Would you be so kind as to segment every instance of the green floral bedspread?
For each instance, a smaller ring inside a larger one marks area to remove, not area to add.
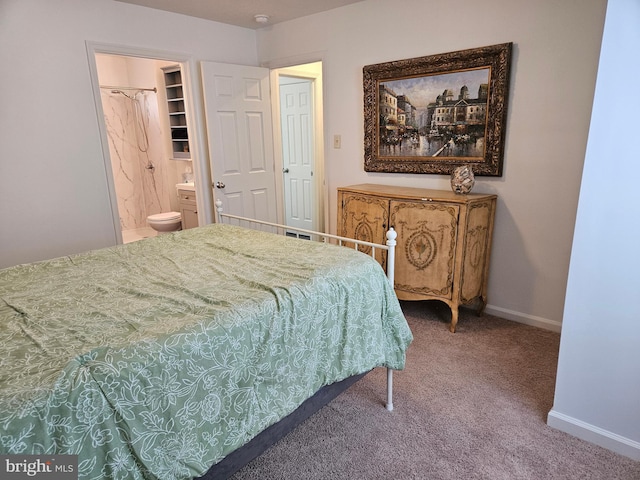
[[[352,249],[222,225],[212,225],[111,248],[0,270],[0,451],[4,454],[78,454],[80,478],[93,479],[148,478],[179,479],[202,475],[210,466],[295,409],[320,387],[379,366],[404,369],[405,353],[412,337],[396,298],[380,266],[369,257]]]

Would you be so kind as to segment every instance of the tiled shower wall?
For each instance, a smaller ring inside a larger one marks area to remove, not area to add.
[[[111,89],[102,88],[101,94],[121,227],[123,231],[147,226],[146,217],[152,214],[171,211],[171,197],[176,195],[175,188],[175,181],[167,181],[172,175],[168,163],[170,161],[164,151],[164,138],[158,110],[158,94],[152,91],[139,92],[135,90],[123,90],[131,99],[120,93],[113,93]],[[145,88],[152,88],[156,86],[155,78],[157,68],[153,60],[103,55],[96,57],[101,85],[126,86]]]
[[[146,216],[170,210],[170,195],[175,194],[175,185],[167,185],[165,168],[167,160],[163,153],[162,133],[158,116],[156,93],[152,92],[137,93],[133,91],[125,92],[136,99],[132,100],[121,94],[102,90],[102,96],[114,180],[122,231],[147,226]]]

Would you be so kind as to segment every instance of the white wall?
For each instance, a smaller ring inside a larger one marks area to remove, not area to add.
[[[640,3],[636,0],[609,0],[591,123],[572,250],[562,332],[554,406],[548,417],[549,425],[640,460],[640,307],[637,301],[640,295],[638,275],[640,264],[638,215],[633,211],[637,202],[637,184],[640,165],[634,145],[624,139],[633,137],[640,105],[640,97],[634,92],[640,75],[640,64],[630,60],[629,53],[640,51]]]
[[[581,172],[585,150],[606,0],[535,0],[462,0],[455,2],[448,0],[367,0],[350,6],[261,29],[258,33],[259,60],[263,65],[278,66],[299,61],[323,59],[325,95],[325,146],[331,225],[335,229],[336,187],[365,182],[449,189],[449,177],[432,175],[366,173],[363,169],[363,102],[362,69],[365,65],[508,42],[514,43],[509,109],[503,177],[478,177],[474,191],[499,194],[490,276],[487,311],[501,316],[558,330],[560,326]],[[333,149],[331,140],[334,134],[342,135],[342,149]]]
[[[196,62],[200,59],[253,65],[257,63],[255,31],[107,0],[0,0],[0,63],[1,67],[0,114],[0,267],[73,253],[115,244],[114,228],[86,47],[86,41],[98,43],[166,51],[190,55]]]

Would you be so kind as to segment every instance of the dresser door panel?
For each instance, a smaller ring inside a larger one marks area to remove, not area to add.
[[[338,235],[374,243],[386,243],[386,233],[389,224],[388,219],[388,215],[389,203],[388,199],[354,193],[345,192],[342,196],[342,203],[341,216],[338,220],[340,227]],[[386,256],[383,251],[379,251],[376,256],[377,259],[382,265],[386,265]],[[371,252],[370,247],[359,249],[365,253],[370,254]],[[353,244],[345,244],[349,247]]]
[[[390,205],[390,223],[398,231],[398,242],[396,254],[395,290],[416,294],[430,295],[448,299],[452,299],[455,265],[455,255],[459,212],[460,206],[451,204],[441,203],[397,201],[391,200]]]
[[[485,202],[470,204],[469,208],[466,229],[464,252],[464,259],[462,267],[462,275],[460,299],[461,303],[469,303],[475,298],[481,295],[484,283],[485,272],[487,260],[489,236],[490,234],[490,224],[493,213],[493,203],[489,201]]]

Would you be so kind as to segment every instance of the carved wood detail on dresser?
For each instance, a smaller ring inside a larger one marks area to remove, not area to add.
[[[497,196],[490,194],[475,194],[459,195],[450,191],[368,184],[362,184],[338,188],[338,208],[337,225],[338,235],[375,242],[384,242],[386,229],[391,225],[398,233],[396,252],[395,290],[399,300],[441,300],[451,308],[450,332],[455,332],[459,306],[478,303],[478,315],[482,314],[487,302],[487,285],[491,246]],[[377,258],[384,267],[386,259],[382,253]]]

